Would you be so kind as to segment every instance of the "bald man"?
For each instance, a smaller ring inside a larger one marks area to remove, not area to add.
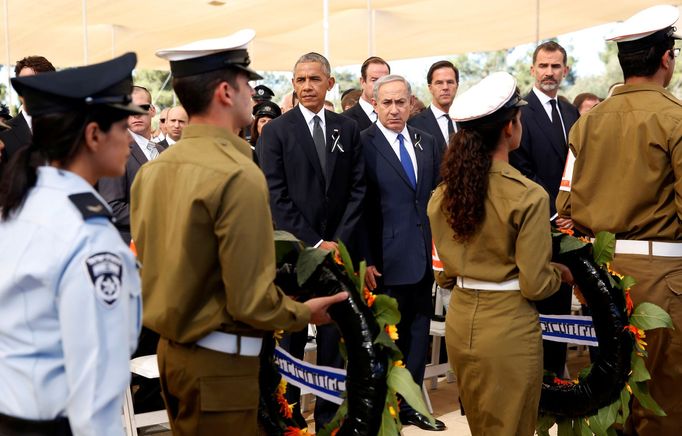
[[[166,140],[170,146],[181,139],[182,133],[188,122],[188,114],[182,106],[175,106],[168,111],[166,122]]]

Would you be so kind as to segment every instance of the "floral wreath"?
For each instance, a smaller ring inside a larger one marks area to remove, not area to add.
[[[341,332],[340,352],[347,364],[347,373],[345,398],[333,420],[317,433],[321,436],[332,436],[345,434],[398,435],[401,425],[398,415],[399,401],[405,401],[434,423],[434,419],[426,408],[420,389],[402,362],[403,356],[395,342],[398,338],[397,324],[401,320],[397,300],[386,295],[375,295],[364,286],[366,263],[362,260],[356,273],[349,253],[343,243],[339,242],[335,258],[327,251],[303,247],[296,238],[285,232],[275,232],[277,265],[279,269],[295,270],[298,287],[313,290],[314,297],[345,291],[349,293],[349,300],[330,306],[329,313]],[[269,435],[295,436],[308,434],[305,420],[285,398],[287,383],[279,373],[273,355],[277,334],[266,339],[261,356],[259,421]]]
[[[584,237],[576,238],[570,230],[553,231],[554,260],[568,265],[580,290],[576,295],[582,304],[587,304],[593,312],[593,322],[599,343],[600,354],[593,364],[583,369],[575,380],[565,380],[548,373],[544,378],[540,403],[540,412],[536,428],[538,436],[549,436],[548,429],[557,423],[559,435],[615,435],[614,424],[624,425],[629,415],[629,404],[631,396],[635,396],[642,406],[663,417],[665,413],[649,394],[648,382],[651,378],[644,361],[647,356],[645,339],[647,330],[659,328],[672,328],[671,318],[665,311],[655,304],[644,302],[635,307],[630,297],[630,289],[636,282],[632,276],[624,276],[611,269],[610,263],[614,257],[616,241],[614,233],[599,232],[593,242]]]

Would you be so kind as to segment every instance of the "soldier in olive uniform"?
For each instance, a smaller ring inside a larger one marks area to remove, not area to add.
[[[473,435],[533,435],[535,428],[543,374],[541,330],[537,311],[532,301],[548,298],[559,289],[561,280],[571,282],[572,278],[566,266],[550,263],[551,245],[548,196],[542,187],[524,176],[508,163],[508,153],[519,146],[521,136],[520,107],[527,103],[519,96],[515,79],[505,72],[492,73],[454,102],[454,120],[458,122],[458,131],[453,137],[444,159],[441,183],[429,203],[428,210],[436,253],[442,262],[442,270],[435,275],[440,287],[453,289],[446,320],[446,345],[459,384],[461,399]]]
[[[348,297],[345,293],[333,297],[298,303],[285,296],[274,284],[275,268],[273,233],[268,204],[268,189],[263,175],[253,162],[250,146],[232,133],[250,122],[253,89],[247,81],[261,78],[251,68],[246,46],[255,34],[251,29],[224,38],[203,41],[157,53],[161,57],[170,60],[174,90],[191,118],[181,140],[159,158],[141,168],[132,187],[131,215],[132,231],[142,266],[143,301],[145,305],[144,324],[161,335],[158,352],[161,385],[173,433],[179,435],[257,434],[257,423],[259,354],[264,333],[276,329],[295,330],[303,328],[310,322],[318,324],[328,322],[327,306]]]
[[[620,273],[633,276],[638,282],[630,291],[634,303],[652,302],[666,310],[673,318],[674,330],[660,329],[647,332],[648,354],[646,363],[652,378],[649,384],[650,393],[666,413],[666,417],[657,416],[634,400],[626,433],[657,436],[678,434],[682,415],[682,283],[682,103],[664,88],[670,83],[679,49],[674,48],[675,39],[680,39],[673,26],[679,17],[678,8],[671,6],[658,6],[642,11],[621,24],[610,39],[618,42],[619,59],[626,83],[614,90],[613,95],[581,117],[571,131],[569,138],[571,150],[557,204],[558,214],[572,219],[576,228],[592,236],[601,230],[617,234],[616,253],[612,267]]]

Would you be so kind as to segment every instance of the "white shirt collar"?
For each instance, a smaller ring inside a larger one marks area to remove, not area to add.
[[[24,111],[23,106],[22,107],[20,110],[20,111],[23,115],[23,116],[27,123],[29,129],[32,133],[32,118],[29,114]]]
[[[169,146],[174,144],[178,141],[173,140],[170,136],[167,136],[164,138]],[[162,139],[156,142],[160,142],[164,139]]]
[[[312,121],[315,115],[319,116],[321,120],[321,124],[324,131],[325,121],[325,112],[324,107],[317,113],[312,112],[301,104],[297,104],[307,124],[310,125],[312,124]]]
[[[144,137],[129,130],[130,135],[141,150],[147,158],[149,160],[151,160],[151,157],[149,149],[147,149],[147,144],[150,142],[154,142],[150,139],[144,138]]]
[[[372,105],[372,104],[366,101],[361,97],[360,98],[358,102],[359,102],[360,106],[369,118],[373,121],[376,119],[376,114]]]
[[[534,92],[536,96],[543,105],[549,105],[549,101],[553,99],[557,101],[557,98],[553,98],[549,96],[534,86],[533,88],[533,92]]]
[[[445,112],[439,109],[432,104],[431,103],[430,107],[436,119],[439,120],[445,115],[450,115]]]
[[[377,122],[376,124],[384,135],[388,142],[392,145],[396,142],[398,137],[398,133],[385,127],[381,122]],[[405,139],[405,144],[411,143],[411,139],[408,132],[407,127],[407,123],[403,129],[400,133],[402,134]]]

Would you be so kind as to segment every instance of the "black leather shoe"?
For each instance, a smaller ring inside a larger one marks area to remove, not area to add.
[[[400,420],[403,425],[414,425],[418,427],[423,430],[432,431],[442,431],[446,430],[446,425],[441,421],[435,418],[435,423],[431,424],[427,417],[414,410],[403,412],[401,411],[399,416]]]

